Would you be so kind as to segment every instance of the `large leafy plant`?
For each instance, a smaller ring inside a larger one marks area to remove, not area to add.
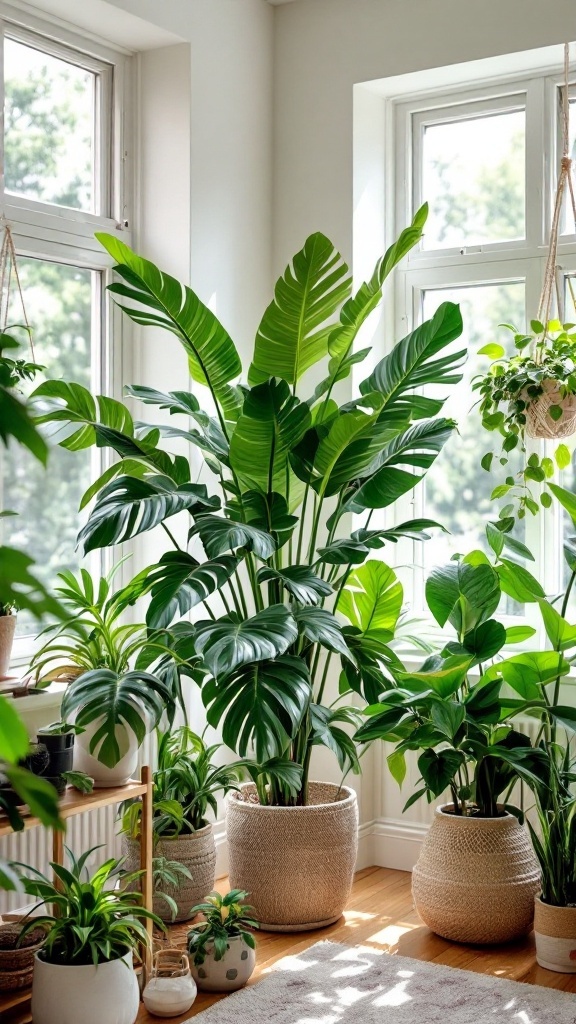
[[[433,570],[426,583],[426,602],[439,627],[452,626],[457,638],[449,640],[416,671],[392,665],[393,685],[380,694],[379,701],[367,709],[368,718],[357,733],[358,741],[369,742],[379,738],[395,744],[387,764],[400,785],[406,776],[406,754],[416,750],[422,785],[408,798],[406,809],[423,796],[430,802],[450,790],[453,814],[495,817],[508,810],[522,815],[522,811],[508,802],[518,778],[537,791],[548,777],[547,754],[538,741],[542,737],[553,742],[558,722],[576,726],[576,709],[559,705],[560,681],[570,667],[564,652],[576,643],[576,629],[565,620],[566,601],[560,612],[548,601],[540,584],[524,566],[508,556],[507,546],[517,556],[532,560],[531,552],[507,532],[511,524],[501,520],[487,526],[487,538],[494,555],[494,563],[480,549]],[[522,625],[505,628],[495,615],[503,594],[521,603],[538,603],[552,650],[539,650],[507,656],[506,645],[529,640],[536,630]],[[518,715],[533,715],[543,723],[536,744],[511,724]]]
[[[421,236],[427,212],[425,207],[378,262],[372,276],[353,293],[347,265],[324,234],[311,235],[281,277],[258,329],[247,385],[238,383],[242,364],[229,333],[197,295],[108,234],[97,236],[116,262],[117,281],[110,288],[125,313],[139,325],[162,328],[177,338],[186,353],[195,391],[161,392],[143,385],[126,388],[128,396],[170,413],[170,424],[135,423],[127,406],[63,381],[44,382],[35,393],[44,406],[40,419],[62,428],[61,443],[72,450],[96,445],[109,447],[120,457],[85,494],[84,503],[97,499],[79,538],[84,551],[119,544],[160,524],[172,547],[133,582],[150,595],[147,626],[185,638],[190,645],[189,666],[200,683],[210,725],[220,728],[225,742],[243,758],[254,755],[258,762],[290,761],[301,778],[298,789],[273,773],[258,786],[260,800],[281,804],[306,803],[312,748],[323,744],[335,753],[343,771],[360,769],[348,727],[358,719],[348,697],[355,692],[374,701],[382,672],[395,658],[390,645],[402,605],[402,589],[393,572],[370,554],[402,537],[426,539],[427,519],[371,529],[374,512],[389,508],[421,481],[455,428],[454,422],[439,416],[444,400],[425,395],[426,384],[445,388],[458,382],[465,351],[453,347],[463,328],[458,306],[445,302],[432,317],[397,344],[360,383],[357,396],[339,406],[334,397],[338,386],[371,351],[355,348],[359,332],[380,302],[385,279]],[[217,490],[197,481],[188,460],[161,448],[161,439],[182,438],[201,452]],[[343,670],[341,702],[327,698],[328,667],[336,656]],[[170,520],[182,512],[187,526],[187,542],[177,540]],[[306,384],[306,372],[315,368],[315,389]],[[350,534],[350,513],[364,518]],[[196,622],[179,621],[195,608]],[[198,386],[207,389],[208,398],[197,398]]]
[[[39,900],[39,906],[52,905],[52,913],[30,916],[22,929],[21,935],[40,925],[46,928],[47,936],[40,955],[46,962],[57,965],[76,966],[105,963],[122,957],[139,946],[148,944],[148,936],[144,921],[151,920],[160,928],[164,927],[159,918],[142,906],[142,893],[124,888],[140,878],[143,872],[121,873],[121,862],[113,859],[106,860],[90,877],[86,869],[86,861],[98,847],[94,847],[77,858],[67,849],[70,868],[51,862],[54,880],[48,879],[38,870],[24,864],[16,865],[23,871],[23,885],[25,892]],[[119,890],[110,887],[120,876],[124,887]]]

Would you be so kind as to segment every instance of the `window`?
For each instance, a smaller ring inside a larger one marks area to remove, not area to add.
[[[485,546],[485,523],[494,516],[497,505],[490,497],[495,485],[517,470],[520,456],[512,454],[504,471],[495,459],[495,472],[487,473],[479,464],[483,453],[492,449],[492,437],[481,429],[471,385],[474,375],[488,367],[487,358],[475,354],[482,345],[495,340],[507,346],[509,333],[498,325],[509,321],[521,327],[537,312],[558,170],[562,71],[555,75],[539,73],[529,80],[484,83],[474,90],[459,89],[395,102],[396,223],[402,227],[425,199],[430,204],[430,214],[421,248],[412,252],[396,277],[396,313],[399,335],[429,316],[442,301],[450,300],[461,304],[469,357],[462,386],[453,390],[444,411],[458,421],[459,431],[447,444],[423,487],[415,489],[407,515],[432,517],[444,524],[451,533],[400,552],[400,561],[411,566],[416,612],[423,606],[423,581],[430,568],[454,554]],[[562,537],[573,526],[557,512],[528,518],[517,525],[517,535],[537,556],[535,571],[550,593],[562,586]],[[559,260],[566,283],[563,315],[575,320],[576,231],[570,212],[565,210]],[[571,88],[571,145],[576,149],[576,89]],[[541,454],[552,454],[553,444],[534,442]],[[565,472],[563,483],[568,487],[574,479],[573,467]],[[524,611],[511,603],[503,610],[510,616]]]
[[[35,358],[45,369],[30,387],[35,387],[43,377],[70,378],[97,392],[113,392],[115,380],[121,380],[119,353],[112,350],[110,325],[114,314],[106,299],[107,261],[93,235],[98,230],[119,233],[130,244],[125,166],[128,154],[127,89],[128,59],[63,31],[63,39],[54,40],[54,26],[46,27],[34,19],[25,25],[0,19],[3,60],[2,100],[4,108],[4,131],[0,143],[0,157],[4,173],[0,189],[1,222],[10,224],[16,245],[20,278],[28,319],[32,328]],[[87,485],[102,468],[91,449],[84,454],[52,447],[46,471],[20,448],[0,449],[0,507],[18,512],[17,516],[0,520],[1,542],[23,549],[37,561],[37,574],[51,586],[58,571],[80,564],[75,541],[83,517],[76,513]],[[25,614],[18,615],[16,658],[26,658],[35,627]],[[9,323],[21,322],[21,311],[15,301]],[[89,568],[100,571],[99,556]],[[28,345],[24,331],[21,344]]]

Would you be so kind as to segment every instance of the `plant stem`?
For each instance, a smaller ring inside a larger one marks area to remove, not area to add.
[[[183,550],[177,542],[169,528],[168,528],[164,522],[160,524],[170,539],[174,546],[179,552]]]

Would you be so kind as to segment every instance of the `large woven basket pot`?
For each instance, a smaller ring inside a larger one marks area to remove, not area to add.
[[[562,973],[576,973],[576,906],[554,906],[542,902],[539,896],[535,898],[535,905],[534,926],[536,945],[536,955],[538,964],[546,969]]]
[[[195,905],[203,900],[214,889],[216,858],[216,853],[212,824],[208,825],[192,834],[157,840],[154,849],[154,856],[180,862],[190,871],[192,879],[182,878],[177,887],[167,886],[163,889],[176,903],[178,910],[174,918],[168,904],[158,895],[154,895],[153,910],[166,923],[188,921],[193,916],[190,912]],[[140,854],[138,842],[123,835],[122,839],[123,853],[126,858],[125,870],[138,870],[140,865]]]
[[[552,439],[572,436],[576,431],[576,395],[568,394],[562,398],[557,380],[547,379],[542,382],[543,394],[535,400],[531,400],[526,409],[526,421],[525,430],[529,437],[535,438]],[[562,415],[558,420],[554,420],[549,412],[550,406],[559,406],[562,410]]]
[[[227,830],[230,886],[249,892],[249,900],[263,929],[271,931],[304,931],[330,925],[341,916],[350,894],[357,853],[358,813],[356,795],[351,789],[326,783],[312,782],[310,786],[310,802],[307,806],[291,807],[260,806],[253,783],[242,785],[239,792],[230,793],[227,799]]]
[[[424,923],[440,936],[454,941],[478,944],[494,944],[510,941],[530,931],[534,914],[534,898],[540,887],[539,870],[527,832],[513,815],[506,813],[496,818],[464,817],[448,813],[449,804],[437,809],[412,877],[412,889],[415,906]]]

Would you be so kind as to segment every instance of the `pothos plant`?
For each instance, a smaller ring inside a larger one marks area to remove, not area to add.
[[[520,331],[512,324],[499,325],[512,333],[514,339],[515,355],[507,356],[504,346],[494,342],[482,347],[478,352],[493,359],[488,371],[476,378],[472,388],[480,394],[479,409],[484,429],[501,434],[501,452],[488,451],[482,458],[481,465],[487,471],[491,470],[495,456],[500,466],[508,466],[510,452],[519,451],[524,455],[522,468],[493,489],[492,499],[506,498],[510,505],[506,512],[516,510],[518,519],[524,518],[527,511],[536,516],[540,507],[549,508],[552,501],[547,491],[538,494],[533,489],[533,483],[540,484],[554,476],[555,468],[564,469],[571,463],[570,449],[563,443],[557,445],[553,458],[527,452],[526,437],[531,435],[530,418],[538,402],[551,390],[553,395],[546,408],[552,424],[567,424],[576,409],[576,324],[551,320],[544,324],[537,320],[531,320],[531,333]],[[569,396],[575,396],[568,412],[565,401]]]
[[[108,234],[97,237],[116,261],[118,280],[109,287],[125,313],[138,324],[166,330],[184,347],[195,389],[164,392],[138,385],[125,389],[130,397],[168,411],[175,424],[134,423],[127,405],[104,397],[93,398],[81,385],[52,380],[38,387],[35,398],[49,405],[38,418],[66,428],[61,443],[72,450],[95,444],[111,448],[120,457],[92,486],[86,498],[97,498],[79,538],[84,551],[119,544],[161,524],[171,548],[132,582],[151,595],[146,623],[189,640],[191,673],[200,684],[208,721],[239,756],[291,766],[297,771],[272,774],[258,786],[259,800],[282,805],[307,803],[311,753],[318,744],[333,750],[343,771],[360,768],[348,727],[357,720],[349,698],[355,691],[372,702],[381,688],[381,672],[395,657],[390,645],[402,606],[402,588],[392,571],[370,553],[403,537],[423,539],[436,523],[419,519],[386,528],[370,527],[374,511],[388,508],[420,482],[455,429],[454,421],[439,416],[444,400],[423,395],[424,386],[457,384],[466,352],[451,345],[463,330],[459,307],[448,302],[394,347],[359,384],[359,394],[338,406],[334,390],[371,351],[354,347],[360,330],[381,301],[384,282],[397,263],[420,240],[428,211],[424,207],[377,263],[373,275],[353,293],[348,267],[329,239],[319,233],[311,235],[280,278],[258,328],[247,384],[237,382],[243,368],[230,334],[194,292]],[[201,452],[214,484],[197,483],[187,457],[167,453],[160,439],[181,438]],[[335,702],[327,683],[334,656],[343,668],[341,695]],[[183,512],[187,540],[178,540],[167,521]],[[351,513],[363,517],[363,524],[348,532]],[[305,385],[307,371],[314,367],[316,387]],[[209,400],[197,398],[198,387],[208,390]],[[193,608],[197,621],[185,621]]]
[[[379,738],[395,745],[388,757],[388,766],[400,786],[406,775],[406,753],[417,751],[421,786],[409,797],[405,809],[424,796],[430,803],[448,790],[451,797],[451,810],[455,815],[496,817],[508,810],[522,818],[524,812],[509,801],[519,778],[538,794],[547,787],[549,776],[548,746],[555,741],[558,722],[573,731],[576,726],[576,709],[560,704],[560,682],[570,667],[565,652],[576,645],[576,628],[565,619],[569,595],[576,577],[576,558],[570,549],[571,580],[560,611],[549,601],[537,579],[511,555],[533,561],[530,551],[510,535],[510,523],[488,523],[487,538],[493,559],[479,549],[433,570],[426,583],[426,599],[430,612],[440,627],[452,626],[457,636],[449,640],[417,670],[391,666],[392,685],[381,694],[378,702],[366,709],[367,719],[355,737],[360,742],[370,742]],[[518,625],[505,628],[496,615],[503,594],[517,602],[538,604],[552,650],[525,651],[510,656],[506,649],[510,644],[529,641],[536,632],[532,626]],[[535,742],[513,725],[519,715],[536,717],[542,724]]]

